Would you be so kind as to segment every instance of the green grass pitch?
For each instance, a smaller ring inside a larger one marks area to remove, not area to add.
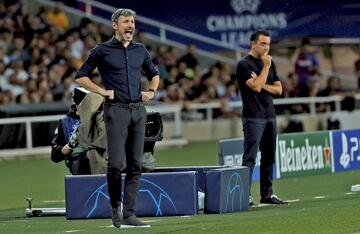
[[[360,171],[350,171],[337,173],[274,180],[274,191],[280,197],[286,200],[295,200],[288,206],[271,206],[251,208],[249,211],[224,214],[200,214],[195,216],[181,217],[141,217],[141,220],[151,222],[151,228],[145,229],[119,229],[111,227],[111,219],[68,220],[64,217],[45,217],[29,218],[25,216],[25,210],[27,206],[26,197],[33,197],[33,207],[65,207],[64,200],[64,175],[69,174],[63,163],[56,164],[51,162],[49,157],[35,157],[25,160],[1,161],[0,166],[0,233],[120,233],[223,233],[360,233],[360,192],[350,192],[351,185],[360,183]],[[173,147],[156,151],[157,166],[187,166],[216,165],[218,161],[216,142],[208,142],[204,143],[195,143],[181,148]],[[254,183],[252,190],[256,204],[259,200],[259,183]]]

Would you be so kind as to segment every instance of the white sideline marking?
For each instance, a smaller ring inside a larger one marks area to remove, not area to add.
[[[143,222],[148,223],[158,222],[161,220],[143,220]]]
[[[40,202],[44,203],[56,203],[65,202],[65,200],[44,200]]]
[[[1,222],[10,223],[23,222],[28,222],[30,221],[24,219],[22,220],[9,220],[3,221]]]
[[[155,220],[143,220],[143,222],[147,223],[160,222],[160,220],[153,219]],[[105,226],[100,226],[102,229],[102,227],[109,228],[114,228],[115,226],[114,227],[111,223],[111,225]]]
[[[69,230],[64,232],[69,233],[78,232],[82,230],[80,230]]]
[[[291,200],[286,200],[286,202],[291,203],[295,202],[299,202],[301,200],[299,199],[295,199]]]
[[[324,196],[315,196],[314,199],[324,199],[326,197]]]
[[[179,216],[182,218],[189,218],[193,216],[185,215],[183,216]]]
[[[119,227],[122,229],[133,229],[133,228],[137,229],[142,228],[149,228],[152,226],[148,225],[144,226],[139,226],[127,225],[123,225],[123,224]]]
[[[349,195],[354,194],[352,192],[349,192],[345,193],[345,195]]]

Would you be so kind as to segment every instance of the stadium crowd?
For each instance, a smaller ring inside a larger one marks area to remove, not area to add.
[[[75,86],[73,79],[76,71],[87,56],[90,50],[98,43],[108,40],[112,35],[106,30],[106,25],[98,24],[87,18],[83,18],[77,28],[70,28],[69,19],[64,10],[63,2],[56,2],[54,7],[42,7],[35,15],[29,14],[25,5],[20,1],[8,0],[0,2],[0,104],[17,103],[25,104],[45,102],[70,101],[72,92]],[[231,65],[217,62],[208,68],[202,67],[197,55],[195,44],[190,43],[185,54],[180,56],[177,48],[163,44],[154,48],[147,46],[155,63],[160,71],[161,83],[155,97],[155,102],[164,103],[182,103],[185,111],[190,103],[221,102],[222,109],[214,111],[214,117],[234,117],[242,115],[239,109],[232,109],[227,107],[228,102],[241,100],[234,74],[234,69]],[[284,90],[283,97],[293,97],[326,96],[335,94],[348,95],[352,94],[342,92],[340,81],[337,77],[329,77],[328,86],[323,89],[319,86],[319,80],[322,75],[319,68],[320,64],[311,48],[310,41],[305,38],[294,62],[294,72],[282,79]],[[286,111],[293,113],[309,112],[307,105],[299,105],[286,106]],[[198,112],[184,111],[186,118],[203,118]],[[145,33],[139,30],[136,40],[142,42]],[[101,84],[101,80],[98,74],[94,73],[92,78],[96,83]],[[326,111],[328,106],[318,105],[318,111]]]

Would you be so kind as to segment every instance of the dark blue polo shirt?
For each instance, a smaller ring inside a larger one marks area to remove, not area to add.
[[[261,59],[256,58],[250,55],[246,55],[238,64],[236,70],[236,76],[240,90],[241,95],[243,103],[243,107],[242,116],[248,118],[260,118],[264,119],[271,118],[276,118],[275,109],[273,105],[273,100],[272,95],[263,89],[259,92],[260,93],[256,92],[246,85],[246,81],[251,78],[251,73],[254,72],[259,76],[263,67],[263,63]],[[266,83],[268,84],[272,84],[276,81],[280,81],[277,73],[276,66],[272,60],[271,66],[269,70],[269,74]]]
[[[149,53],[143,44],[131,41],[129,45],[125,48],[122,42],[119,41],[114,37],[107,42],[99,44],[91,50],[89,55],[76,74],[75,79],[83,77],[89,77],[95,68],[97,68],[101,76],[105,89],[114,91],[118,101],[123,103],[136,102],[140,101],[141,95],[141,71],[143,70],[149,81],[155,76],[160,74],[152,62],[151,57]]]

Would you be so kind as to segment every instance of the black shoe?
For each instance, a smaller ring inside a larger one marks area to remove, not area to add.
[[[134,215],[131,216],[123,219],[121,224],[121,228],[149,228],[150,226],[150,225],[143,222],[138,219],[136,219],[138,218]]]
[[[255,207],[255,202],[254,204],[253,197],[251,196],[249,196],[249,207]]]
[[[260,199],[260,203],[266,204],[283,205],[288,205],[288,203],[284,201],[283,201],[280,199],[275,195],[272,195],[268,197],[264,197]]]
[[[119,206],[115,208],[112,208],[112,220],[113,226],[117,227],[115,228],[120,228],[120,225],[121,227],[123,217],[122,216],[122,206]]]

